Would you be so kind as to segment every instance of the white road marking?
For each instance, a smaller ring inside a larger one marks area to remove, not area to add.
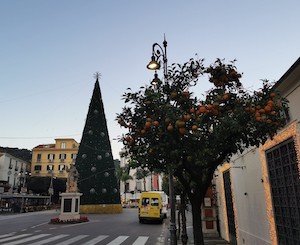
[[[14,235],[16,233],[14,232],[15,233],[3,234],[5,235],[0,235],[0,238],[3,238]]]
[[[41,241],[35,242],[37,243],[33,243],[30,245],[40,245],[48,243],[62,238],[65,237],[70,236],[67,234],[62,234],[60,235],[56,235],[58,236],[51,237],[47,239],[45,239]]]
[[[101,241],[108,237],[108,235],[101,235],[81,245],[92,245],[96,244]]]
[[[120,244],[128,238],[130,236],[120,236],[118,237],[106,245],[119,245]]]
[[[18,241],[8,242],[10,243],[5,243],[5,245],[13,245],[22,244],[26,242],[34,240],[47,236],[51,235],[49,234],[40,234],[38,235],[37,235],[25,238]]]
[[[25,236],[29,236],[32,234],[23,234],[15,236],[2,239],[0,239],[0,242],[4,242],[17,239],[20,238],[27,237]]]
[[[78,236],[71,238],[63,242],[56,244],[57,245],[68,245],[80,240],[88,236],[89,235],[78,235]]]
[[[136,240],[132,245],[142,245],[146,244],[147,241],[149,237],[145,236],[139,236]]]

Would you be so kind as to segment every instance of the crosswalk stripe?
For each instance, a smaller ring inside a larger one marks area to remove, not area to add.
[[[29,233],[27,234],[23,234],[15,236],[14,237],[14,233],[8,233],[10,234],[5,234],[0,236],[0,244],[7,245],[16,245],[35,240],[48,236],[52,235],[50,234],[44,234],[34,235]],[[55,241],[66,237],[70,236],[70,234],[61,234],[59,235],[51,236],[51,237],[32,243],[29,244],[33,245],[41,245]],[[74,243],[84,238],[90,236],[88,235],[79,235],[69,239],[56,244],[57,245],[69,245]],[[109,237],[108,235],[100,235],[92,239],[81,244],[84,245],[94,245],[105,239]],[[106,244],[109,245],[118,245],[122,244],[125,240],[129,238],[129,236],[118,236],[118,237]],[[145,245],[147,241],[150,238],[147,236],[139,236],[134,242],[132,245]]]
[[[29,236],[32,234],[23,234],[15,236],[2,239],[0,239],[0,242],[4,242],[17,239],[20,238],[27,237],[25,236]]]
[[[66,234],[62,234],[60,235],[59,235],[52,237],[39,241],[35,243],[30,244],[32,245],[40,245],[48,243],[62,238],[65,237],[70,236]]]
[[[101,241],[108,237],[108,235],[101,235],[81,245],[92,245],[96,244]]]
[[[71,238],[63,242],[56,244],[57,245],[68,245],[80,240],[88,236],[89,235],[78,235],[78,236]]]
[[[139,236],[136,240],[132,245],[142,245],[146,244],[147,241],[149,237],[145,236]]]
[[[106,245],[119,245],[120,244],[128,238],[130,236],[120,236],[118,237]]]
[[[8,234],[0,235],[0,238],[4,238],[12,235],[15,233],[10,233]]]
[[[51,235],[49,234],[38,234],[40,235],[36,235],[22,239],[18,241],[8,242],[10,243],[5,243],[5,245],[13,245],[22,244],[26,242],[34,240],[47,236]]]

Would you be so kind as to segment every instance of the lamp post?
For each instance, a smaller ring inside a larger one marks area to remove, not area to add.
[[[167,42],[165,38],[164,36],[163,47],[157,43],[152,44],[152,53],[151,60],[147,66],[148,70],[155,70],[155,73],[154,78],[152,82],[158,81],[157,75],[156,71],[160,69],[161,65],[161,58],[163,63],[164,81],[166,83],[168,83],[167,78]],[[175,202],[175,195],[174,191],[173,174],[173,170],[170,166],[169,169],[169,185],[170,205],[171,209],[170,222],[170,228],[169,226],[170,234],[170,239],[171,245],[177,245],[176,228],[176,223]]]
[[[51,171],[51,176],[50,183],[49,187],[48,192],[50,196],[50,198],[49,203],[51,207],[52,201],[52,197],[54,193],[53,182],[54,174],[52,169]]]

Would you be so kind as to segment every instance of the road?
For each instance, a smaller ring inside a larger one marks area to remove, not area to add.
[[[123,209],[123,214],[92,214],[86,215],[91,221],[77,224],[48,224],[49,220],[59,216],[59,213],[54,210],[42,212],[30,213],[14,215],[0,215],[0,245],[11,245],[22,244],[39,245],[46,244],[51,245],[55,244],[64,245],[70,244],[75,245],[90,245],[94,244],[121,245],[144,245],[165,244],[166,237],[168,233],[168,226],[165,219],[164,224],[152,223],[140,224],[138,221],[137,209]]]

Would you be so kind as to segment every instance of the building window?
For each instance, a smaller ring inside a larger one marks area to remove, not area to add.
[[[285,141],[266,152],[268,170],[269,172],[269,180],[271,189],[274,212],[275,223],[277,230],[278,244],[299,244],[300,225],[300,187],[299,172],[297,154],[293,138]]]
[[[72,153],[71,156],[72,159],[76,159],[77,155],[76,153]]]
[[[66,165],[59,165],[59,171],[64,171],[66,169]]]
[[[47,169],[48,173],[52,173],[54,169],[54,165],[47,165]]]
[[[64,161],[66,158],[66,154],[65,153],[61,153],[60,155],[59,153],[59,158],[61,162],[65,162]]]
[[[10,157],[9,169],[12,169],[13,168],[12,163],[12,159]]]
[[[41,165],[35,165],[34,168],[35,173],[36,172],[40,172],[41,170]]]
[[[41,154],[37,154],[37,162],[41,162]]]
[[[48,160],[49,162],[53,162],[55,158],[55,154],[48,154]]]
[[[67,143],[63,142],[61,144],[61,149],[65,149],[66,148],[66,144]]]

